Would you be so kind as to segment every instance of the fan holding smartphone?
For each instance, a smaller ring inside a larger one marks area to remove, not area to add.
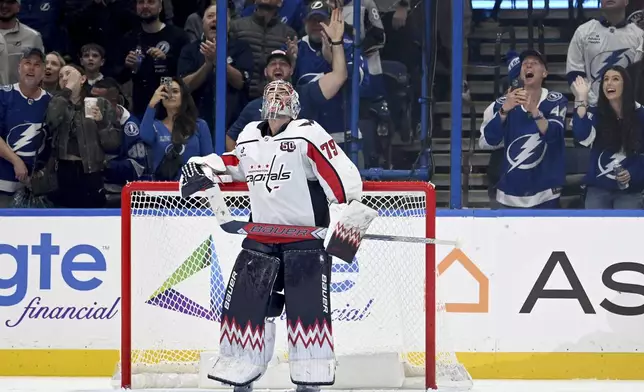
[[[489,105],[484,114],[479,145],[481,149],[504,149],[504,154],[501,171],[496,190],[496,200],[502,206],[508,208],[558,208],[562,187],[565,181],[564,140],[564,123],[567,107],[567,100],[561,93],[547,90],[541,86],[548,75],[547,64],[544,56],[536,50],[527,50],[518,55],[512,52],[508,54],[508,72],[511,82],[507,94]]]

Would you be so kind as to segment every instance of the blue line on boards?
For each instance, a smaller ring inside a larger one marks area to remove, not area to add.
[[[487,209],[461,209],[457,210],[449,209],[437,209],[437,217],[467,217],[488,218],[511,217],[592,217],[597,218],[620,217],[628,217],[633,218],[644,217],[644,210],[567,210],[563,209],[557,210],[534,210],[512,209],[489,210]],[[0,208],[0,217],[116,217],[120,216],[120,209],[4,209]],[[418,216],[417,212],[409,215],[409,211],[404,211],[396,212],[390,210],[386,212],[390,216]],[[244,216],[243,211],[234,216]]]
[[[635,218],[640,217],[644,217],[644,210],[569,210],[565,209],[549,210],[525,209],[500,209],[496,210],[482,209],[463,209],[459,210],[441,209],[437,209],[437,217],[466,217],[489,218],[516,217],[533,217],[537,218],[568,217],[572,218],[585,217],[607,218],[612,217],[630,217]]]
[[[51,209],[6,209],[0,208],[0,217],[103,217],[120,216],[120,209],[55,209],[57,208]]]

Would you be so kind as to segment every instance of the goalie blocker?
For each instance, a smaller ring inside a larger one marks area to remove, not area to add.
[[[268,317],[280,317],[284,304],[286,308],[290,374],[292,382],[297,385],[332,385],[335,380],[335,363],[330,308],[331,257],[323,250],[323,241],[317,240],[283,244],[263,244],[247,238],[242,243],[242,250],[237,259],[229,280],[223,307],[219,357],[208,377],[214,380],[235,386],[245,386],[260,378],[264,373],[273,354],[275,339],[275,327],[272,321],[264,321]]]

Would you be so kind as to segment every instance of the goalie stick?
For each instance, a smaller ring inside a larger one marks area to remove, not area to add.
[[[232,234],[246,235],[250,234],[275,238],[284,238],[302,240],[324,240],[328,234],[329,228],[308,226],[299,226],[249,222],[234,220],[228,209],[218,184],[215,184],[205,192],[209,200],[210,207],[216,217],[221,228],[226,232]],[[431,238],[374,234],[363,234],[363,230],[357,227],[347,227],[338,222],[335,227],[326,249],[329,254],[349,263],[353,261],[362,240],[368,240],[445,245],[459,247],[458,241],[444,240]]]
[[[226,223],[220,223],[220,227],[228,233],[245,235],[249,234],[267,236],[275,238],[284,238],[306,240],[325,239],[329,229],[330,228],[305,226],[297,226],[273,224],[248,222],[232,220]],[[361,239],[395,242],[417,243],[441,245],[457,246],[459,241],[445,240],[431,238],[407,236],[401,236],[374,234],[365,234]],[[338,234],[339,238],[343,235]]]
[[[208,199],[210,208],[214,214],[221,228],[226,232],[232,234],[246,235],[250,234],[275,238],[285,238],[299,240],[326,240],[329,228],[308,226],[299,226],[248,222],[235,220],[229,210],[218,183],[231,181],[230,176],[220,176],[214,173],[208,165],[204,165],[207,170],[198,163],[190,162],[182,167],[181,192],[183,197],[188,197],[203,189],[205,194]],[[348,205],[350,219],[343,222],[339,221],[331,235],[325,250],[331,255],[336,257],[351,264],[363,239],[370,240],[445,245],[459,247],[458,241],[443,240],[432,238],[375,234],[365,234],[366,229],[378,213],[358,202],[353,202]]]

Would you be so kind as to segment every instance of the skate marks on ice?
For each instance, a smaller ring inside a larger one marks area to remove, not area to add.
[[[470,392],[644,392],[644,381],[549,381],[498,380],[474,380],[474,387]],[[0,377],[0,392],[113,392],[118,391],[111,388],[110,378],[60,378],[38,377]],[[135,390],[139,392],[193,392],[232,391],[232,389],[221,388],[222,389],[161,389]],[[420,390],[377,390],[378,392],[401,391],[410,392]],[[321,392],[341,392],[343,391],[323,388]],[[258,389],[254,392],[266,392],[267,390]],[[271,392],[287,392],[280,390],[271,390]],[[360,392],[370,392],[365,389]],[[444,392],[440,388],[438,392]]]

